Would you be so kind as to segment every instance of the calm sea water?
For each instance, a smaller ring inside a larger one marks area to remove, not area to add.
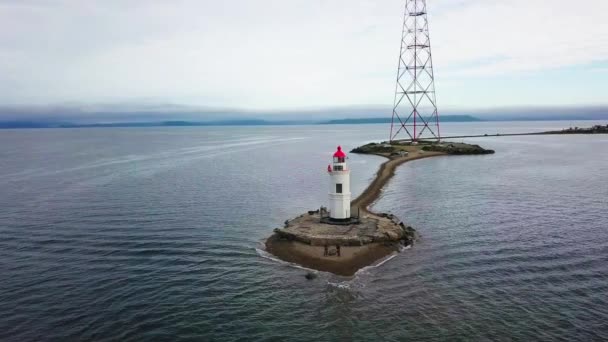
[[[351,279],[321,273],[317,279],[307,282],[304,270],[265,258],[256,248],[284,220],[324,204],[326,194],[326,164],[338,143],[348,150],[363,143],[387,138],[386,125],[276,127],[0,130],[0,341],[71,340],[297,340],[372,340],[607,340],[608,332],[608,136],[563,136],[507,137],[464,140],[497,150],[493,156],[442,157],[412,162],[401,166],[374,209],[395,213],[420,231],[421,242],[378,268],[367,268]],[[517,132],[589,125],[593,122],[529,122],[445,124],[443,134]],[[379,157],[350,155],[354,193],[361,193],[383,160]]]

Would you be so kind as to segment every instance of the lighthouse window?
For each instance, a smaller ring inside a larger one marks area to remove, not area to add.
[[[334,157],[334,163],[345,163],[345,158],[343,157]]]
[[[343,171],[343,166],[341,165],[335,165],[334,167],[334,171]]]
[[[338,183],[337,185],[336,183],[336,193],[342,193],[342,184]]]

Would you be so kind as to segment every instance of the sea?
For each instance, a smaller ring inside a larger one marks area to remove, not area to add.
[[[328,183],[326,168],[338,144],[347,151],[366,142],[388,140],[389,126],[375,125],[40,129],[0,130],[0,341],[525,341],[608,341],[608,135],[521,136],[456,139],[496,150],[494,155],[437,157],[410,162],[400,166],[372,209],[397,215],[420,232],[420,241],[378,266],[364,268],[351,278],[319,272],[314,280],[307,280],[304,268],[277,260],[263,250],[263,240],[287,219],[326,204]],[[442,135],[515,133],[590,126],[600,122],[547,121],[451,123],[442,125]],[[383,161],[381,157],[349,154],[353,195],[363,192]]]

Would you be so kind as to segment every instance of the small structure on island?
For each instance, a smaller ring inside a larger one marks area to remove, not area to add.
[[[351,203],[350,180],[350,171],[346,163],[346,155],[339,145],[333,156],[333,166],[328,164],[328,173],[330,178],[329,191],[329,217],[324,221],[328,223],[345,223],[351,221]]]

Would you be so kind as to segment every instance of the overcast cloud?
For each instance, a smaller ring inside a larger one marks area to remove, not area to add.
[[[404,0],[302,0],[66,1],[0,1],[0,105],[38,105],[70,103],[172,103],[196,106],[262,109],[277,108],[311,108],[356,105],[388,105],[392,102]],[[445,108],[462,108],[499,106],[605,104],[605,94],[600,89],[608,89],[606,73],[608,63],[608,0],[593,0],[577,3],[567,0],[428,0],[430,25],[439,104]]]

